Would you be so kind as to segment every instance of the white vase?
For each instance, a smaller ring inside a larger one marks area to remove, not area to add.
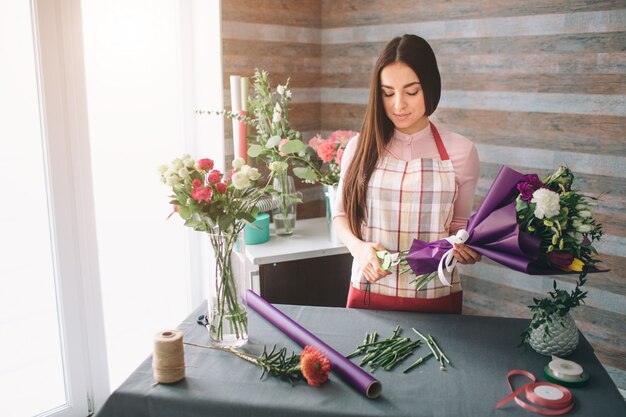
[[[532,331],[529,342],[531,347],[537,352],[543,355],[549,356],[554,355],[560,357],[564,357],[569,355],[576,349],[579,339],[579,333],[574,320],[569,313],[563,316],[552,316],[551,322],[545,323]],[[546,335],[545,331],[546,325],[550,335]]]

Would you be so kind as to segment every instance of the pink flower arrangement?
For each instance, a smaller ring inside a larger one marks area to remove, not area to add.
[[[309,140],[308,145],[315,153],[319,159],[317,165],[318,177],[318,181],[324,184],[331,186],[338,184],[342,157],[343,157],[345,147],[348,143],[358,132],[347,130],[337,130],[331,134],[328,138],[324,139],[318,134]]]

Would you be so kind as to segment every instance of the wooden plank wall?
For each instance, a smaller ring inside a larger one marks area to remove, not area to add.
[[[577,173],[577,188],[603,197],[596,213],[605,226],[606,235],[598,247],[611,272],[590,276],[587,286],[589,293],[587,304],[573,313],[579,327],[596,350],[598,356],[621,388],[626,389],[626,162],[626,10],[623,1],[545,0],[522,2],[515,0],[443,2],[437,0],[413,1],[384,0],[258,1],[243,5],[231,0],[223,0],[225,88],[231,72],[245,73],[255,66],[266,68],[281,79],[291,75],[294,87],[294,124],[309,136],[319,130],[326,134],[336,129],[361,129],[370,74],[378,52],[392,37],[412,32],[429,40],[437,56],[443,81],[442,101],[432,120],[469,137],[478,145],[482,171],[474,206],[479,204],[502,163],[524,172],[545,174],[565,163]],[[561,287],[573,287],[574,276],[534,277],[512,272],[487,260],[464,270],[465,313],[513,317],[530,317],[527,305],[533,297],[545,295],[555,278]]]
[[[321,130],[320,78],[321,66],[321,3],[316,0],[264,0],[246,1],[222,0],[222,40],[225,107],[230,108],[229,75],[253,76],[255,67],[269,72],[272,85],[283,84],[289,77],[293,98],[290,110],[290,121],[294,127],[302,132],[305,142]],[[297,187],[303,194],[303,203],[298,205],[298,219],[325,216],[325,207],[320,186],[308,184],[297,181]],[[232,128],[231,123],[225,123],[226,152],[226,161],[231,161],[233,157]]]

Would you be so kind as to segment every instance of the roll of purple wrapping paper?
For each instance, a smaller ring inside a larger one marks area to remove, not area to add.
[[[336,351],[306,329],[277,309],[261,297],[249,289],[247,292],[247,305],[302,347],[309,345],[317,348],[324,352],[330,361],[332,371],[339,375],[344,380],[366,396],[371,399],[377,398],[382,393],[382,385],[379,381]]]

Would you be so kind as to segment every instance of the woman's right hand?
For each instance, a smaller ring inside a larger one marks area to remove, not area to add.
[[[383,270],[380,265],[376,252],[380,250],[386,250],[380,243],[366,242],[360,242],[360,243],[353,253],[353,255],[359,266],[362,268],[363,274],[369,282],[374,283],[382,278],[391,274],[391,272]]]

